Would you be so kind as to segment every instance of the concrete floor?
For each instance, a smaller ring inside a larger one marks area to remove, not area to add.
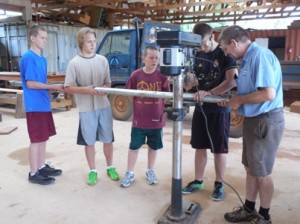
[[[58,134],[49,140],[47,146],[47,161],[51,161],[54,166],[64,169],[63,175],[57,178],[56,183],[50,186],[41,186],[28,183],[27,178],[29,168],[27,151],[29,143],[27,133],[25,119],[14,119],[13,110],[1,107],[0,111],[3,117],[3,121],[0,125],[0,129],[9,126],[17,125],[18,129],[8,135],[0,135],[0,218],[0,224],[85,224],[89,223],[112,224],[127,224],[131,223],[144,224],[157,223],[171,202],[172,156],[172,136],[173,126],[170,120],[164,130],[164,148],[158,155],[156,172],[160,182],[154,186],[150,186],[146,183],[145,174],[147,155],[145,148],[140,151],[135,171],[136,180],[127,190],[119,187],[120,182],[114,182],[108,179],[105,173],[105,162],[101,145],[97,143],[97,162],[100,179],[96,186],[91,187],[86,185],[85,181],[88,169],[83,149],[75,144],[77,132],[78,117],[76,108],[70,111],[58,110],[53,111]],[[274,169],[275,192],[271,212],[273,224],[290,223],[300,223],[300,171],[300,146],[300,115],[289,112],[289,108],[285,108],[286,128]],[[230,211],[240,203],[238,196],[227,185],[225,201],[215,202],[210,199],[214,178],[213,157],[210,153],[205,176],[205,190],[183,197],[184,200],[199,203],[202,209],[195,223],[202,224],[218,224],[227,223],[223,217],[224,213]],[[240,195],[243,201],[245,194],[245,172],[241,162],[241,139],[230,139],[230,150],[225,181],[231,185]],[[114,164],[122,177],[126,169],[128,145],[130,138],[130,121],[126,122],[114,121],[115,140],[114,147]],[[183,127],[183,143],[182,166],[183,186],[194,177],[193,171],[194,152],[189,145],[191,113],[186,116]]]

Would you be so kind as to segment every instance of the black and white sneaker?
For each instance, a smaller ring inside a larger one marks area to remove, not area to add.
[[[38,170],[34,175],[31,175],[29,172],[28,179],[30,183],[33,183],[43,185],[47,185],[51,184],[55,182],[55,179],[46,175],[41,174]]]
[[[39,172],[44,175],[49,176],[58,176],[62,174],[62,170],[60,169],[56,169],[48,164],[45,164],[45,166],[43,168],[39,169]]]

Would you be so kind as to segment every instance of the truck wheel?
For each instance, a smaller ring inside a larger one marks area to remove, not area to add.
[[[132,113],[132,104],[130,100],[127,96],[117,95],[109,95],[109,98],[108,96],[111,106],[112,110],[112,114],[114,118],[114,119],[124,121],[128,120],[131,117]]]
[[[237,114],[236,110],[232,110],[231,113],[230,129],[229,133],[229,137],[236,138],[242,137],[243,133],[243,127],[244,117],[238,114]]]

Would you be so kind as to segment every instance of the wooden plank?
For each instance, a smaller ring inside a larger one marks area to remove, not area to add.
[[[16,101],[15,114],[15,118],[25,118],[26,116],[25,110],[24,109],[23,98],[23,94],[21,94],[17,93],[16,96],[17,94]]]
[[[5,135],[9,134],[18,128],[17,126],[10,126],[6,127],[0,130],[0,135]]]
[[[23,100],[23,91],[21,92],[17,92],[17,94],[0,94],[0,103],[3,104],[10,104],[15,105],[15,118],[25,118],[26,116],[24,109]]]
[[[17,89],[4,88],[0,88],[0,91],[7,92],[22,93],[23,93],[23,90]]]
[[[16,95],[18,94],[0,94],[0,103],[3,104],[9,104],[16,105]]]
[[[283,81],[282,84],[284,86],[296,87],[300,87],[300,82],[295,82]]]
[[[56,101],[52,101],[51,103],[51,107],[54,108],[64,107],[67,109],[65,110],[70,110],[70,107],[71,109],[73,103],[71,99],[62,99],[64,100]]]
[[[14,80],[21,80],[20,73],[18,72],[0,72],[0,80],[9,80],[7,81]],[[47,77],[48,83],[59,82],[64,82],[65,79],[65,75],[63,74],[58,74],[48,73]]]
[[[300,113],[300,101],[297,101],[293,102],[290,106],[290,112],[299,113]]]

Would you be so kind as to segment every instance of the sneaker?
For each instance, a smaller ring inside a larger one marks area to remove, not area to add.
[[[135,180],[134,175],[127,171],[125,174],[125,175],[120,185],[120,186],[125,188],[130,186],[131,183]]]
[[[110,178],[111,179],[115,181],[118,181],[119,180],[119,176],[114,167],[111,167],[107,169],[107,174]]]
[[[251,224],[272,224],[271,218],[270,216],[269,220],[264,219],[264,217],[259,214],[257,214],[257,215],[251,222]]]
[[[51,184],[55,182],[55,179],[46,175],[41,174],[38,170],[34,175],[31,175],[29,172],[28,179],[30,183],[33,183],[43,185],[47,185]]]
[[[243,207],[245,206],[238,206],[233,209],[233,212],[229,212],[224,214],[224,218],[229,222],[244,222],[242,221],[248,222],[253,220],[258,214],[255,210],[251,212],[249,212]]]
[[[97,172],[95,171],[90,171],[88,176],[87,183],[89,185],[95,185],[97,181]]]
[[[149,169],[146,171],[146,175],[147,181],[149,185],[153,185],[158,183],[158,181],[153,169]]]
[[[193,192],[204,189],[204,184],[203,182],[200,184],[194,180],[195,181],[193,181],[189,183],[188,184],[187,186],[182,189],[182,194],[191,194]]]
[[[58,176],[62,174],[62,170],[60,169],[55,169],[54,167],[50,166],[50,163],[46,164],[45,165],[43,168],[39,169],[39,172],[44,175],[49,176]]]
[[[224,190],[224,186],[219,184],[218,184],[214,186],[214,188],[211,198],[212,196],[212,200],[216,201],[220,201],[223,200],[225,195]]]

